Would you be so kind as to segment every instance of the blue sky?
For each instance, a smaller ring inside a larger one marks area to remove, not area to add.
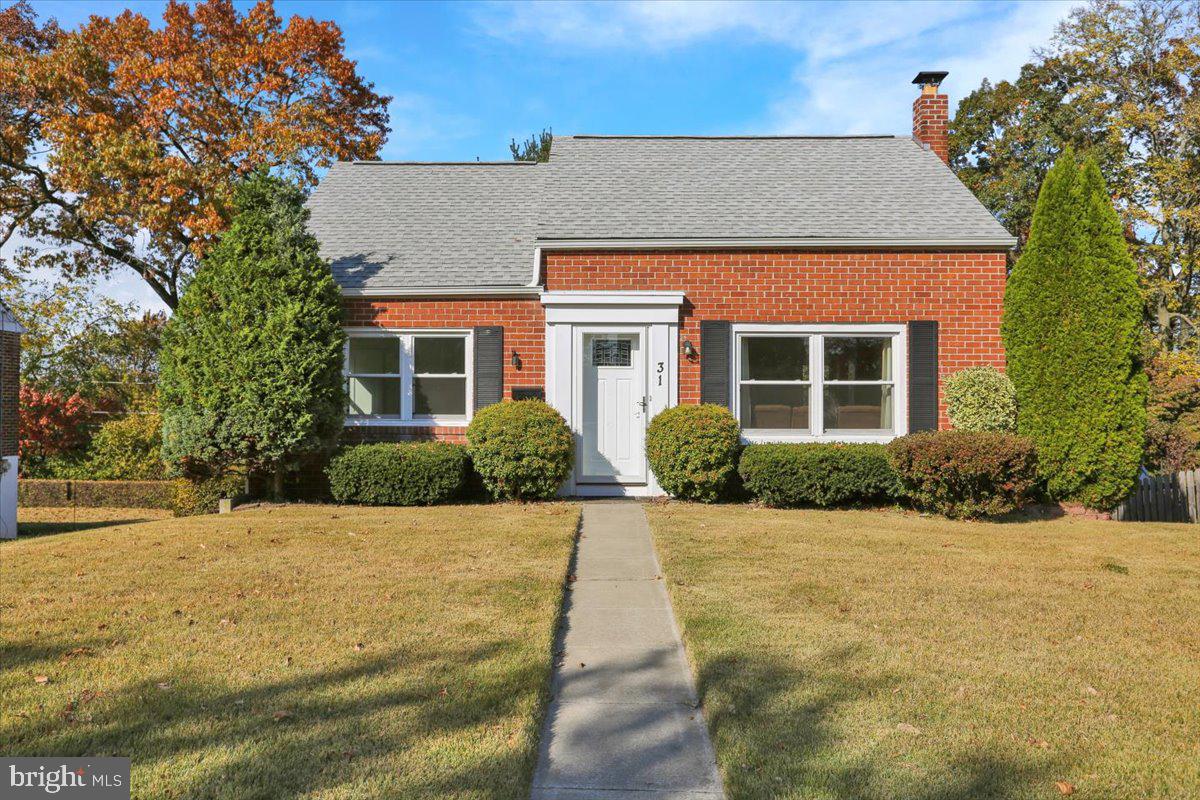
[[[556,133],[663,134],[781,134],[911,133],[912,78],[919,69],[947,69],[951,74],[945,85],[953,106],[984,79],[1013,78],[1034,48],[1045,44],[1072,4],[1060,2],[757,3],[753,2],[507,3],[342,2],[277,2],[281,17],[295,14],[335,20],[345,33],[347,51],[379,93],[391,95],[391,132],[383,157],[410,160],[508,159],[508,142],[550,126]],[[71,28],[91,14],[114,15],[127,7],[159,20],[160,2],[34,2],[38,11]],[[111,294],[156,306],[135,278],[118,277],[105,284]]]

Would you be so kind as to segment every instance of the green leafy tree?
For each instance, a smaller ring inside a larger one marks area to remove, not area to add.
[[[510,140],[510,151],[514,160],[519,161],[532,161],[545,162],[549,160],[553,137],[552,130],[548,128],[518,144],[515,139]]]
[[[1045,50],[1039,51],[1014,82],[987,82],[961,101],[950,129],[951,164],[960,178],[1025,245],[1042,178],[1066,146],[1096,158],[1122,222],[1122,231],[1137,264],[1155,332],[1171,347],[1200,341],[1200,190],[1200,25],[1200,3],[1195,0],[1095,0],[1069,14]]]
[[[78,395],[102,415],[120,414],[144,402],[152,394],[157,378],[157,358],[161,335],[166,323],[166,314],[140,311],[134,303],[122,303],[97,293],[93,280],[71,281],[25,280],[13,275],[0,275],[0,297],[27,329],[22,339],[21,374],[23,384],[66,395]]]
[[[1092,508],[1109,508],[1126,496],[1136,476],[1145,438],[1147,384],[1140,360],[1142,308],[1135,267],[1122,236],[1122,228],[1095,160],[1088,158],[1081,166],[1069,147],[1047,174],[1037,202],[1028,242],[1008,281],[1002,330],[1008,357],[1008,373],[1017,391],[1019,432],[1033,439],[1038,449],[1040,475],[1053,498],[1080,500]]]
[[[166,328],[160,362],[160,406],[163,419],[163,458],[184,474],[203,476],[218,474],[231,467],[271,472],[276,496],[281,494],[284,472],[302,456],[324,452],[334,444],[342,422],[344,397],[341,376],[344,335],[340,322],[340,296],[327,263],[319,257],[317,241],[305,231],[306,212],[300,190],[260,171],[238,186],[231,226],[205,258]]]

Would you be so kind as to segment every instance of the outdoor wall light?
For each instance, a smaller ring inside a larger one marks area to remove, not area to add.
[[[685,356],[690,359],[693,359],[697,357],[697,352],[690,340],[684,340],[683,345],[683,351]]]
[[[522,363],[518,353],[514,348],[511,357],[510,362],[512,366],[516,369],[520,369]]]

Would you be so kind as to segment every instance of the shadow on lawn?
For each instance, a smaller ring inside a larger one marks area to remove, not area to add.
[[[311,796],[326,792],[342,796],[523,798],[528,795],[537,739],[531,730],[523,731],[525,747],[482,739],[543,690],[544,666],[513,658],[514,644],[497,641],[472,648],[442,649],[429,655],[398,651],[356,658],[353,665],[258,684],[245,690],[232,689],[218,680],[160,673],[93,701],[95,710],[81,704],[72,715],[42,715],[23,720],[11,716],[2,728],[6,755],[128,755],[135,767],[134,795],[245,799]],[[430,758],[416,757],[402,772],[395,757],[426,746],[436,754]],[[139,784],[137,770],[144,781],[157,780],[154,789]]]
[[[74,522],[68,521],[38,522],[18,522],[18,539],[0,541],[18,541],[23,539],[111,527],[153,521],[157,519],[153,517],[133,517],[125,519],[99,520],[91,520]]]
[[[982,751],[954,756],[945,770],[922,782],[906,775],[897,755],[880,740],[864,756],[845,752],[835,727],[843,706],[880,692],[889,692],[901,682],[892,676],[864,677],[855,663],[856,647],[841,647],[815,660],[787,661],[763,654],[749,658],[717,658],[700,670],[698,689],[725,775],[727,796],[732,800],[781,796],[853,799],[903,797],[913,800],[1001,800],[1029,796],[1034,785],[1051,786],[1050,778],[1036,766]]]

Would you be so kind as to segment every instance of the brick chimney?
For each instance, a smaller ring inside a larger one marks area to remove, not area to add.
[[[913,101],[913,138],[931,150],[944,162],[948,162],[948,96],[939,92],[939,86],[949,73],[944,71],[922,71],[914,78],[913,83],[921,87],[921,94]]]

